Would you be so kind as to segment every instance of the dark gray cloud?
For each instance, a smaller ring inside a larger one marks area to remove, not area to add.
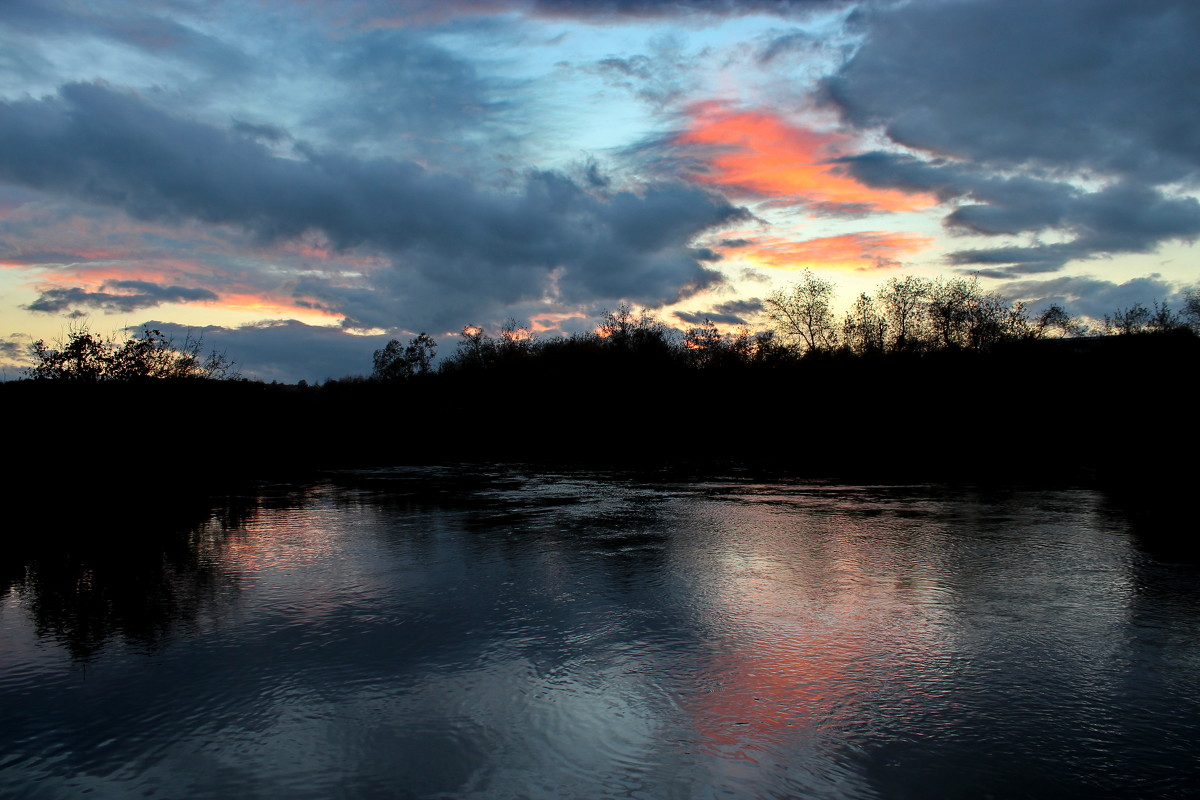
[[[675,312],[675,316],[685,322],[695,325],[702,325],[707,322],[742,325],[747,324],[745,316],[754,314],[762,310],[762,303],[759,298],[730,301],[716,305],[710,312]]]
[[[957,201],[957,208],[946,216],[945,223],[952,230],[991,236],[1062,232],[1074,237],[1069,241],[1050,244],[959,250],[948,255],[951,263],[961,265],[1007,265],[993,275],[1055,271],[1071,261],[1111,254],[1152,252],[1165,240],[1191,240],[1200,235],[1200,203],[1191,197],[1168,196],[1162,190],[1128,178],[1091,192],[1070,183],[1030,175],[998,176],[969,164],[943,159],[925,161],[914,157],[876,152],[838,160],[841,168],[859,180],[876,187],[931,192],[942,201]]]
[[[104,283],[102,288],[116,291],[92,291],[79,287],[58,287],[44,290],[35,301],[24,307],[32,311],[48,313],[60,313],[85,309],[93,309],[108,312],[124,312],[153,307],[167,303],[184,303],[218,299],[218,295],[207,289],[155,284],[151,282],[134,280],[111,280]]]
[[[1172,303],[1176,309],[1180,307],[1181,296],[1173,284],[1155,274],[1118,283],[1090,276],[1064,276],[1043,280],[1016,280],[1001,284],[997,288],[1002,295],[1011,299],[1030,301],[1035,312],[1051,304],[1058,304],[1074,315],[1082,315],[1098,321],[1108,314],[1140,303],[1148,307],[1155,301]]]
[[[1107,254],[1152,252],[1161,242],[1200,235],[1200,207],[1193,199],[1172,194],[1166,186],[1195,187],[1200,180],[1200,105],[1195,102],[1195,87],[1200,84],[1200,6],[1189,0],[1065,0],[1049,4],[1027,0],[925,1],[890,7],[874,7],[857,15],[866,38],[861,48],[824,86],[825,97],[855,126],[883,129],[894,141],[939,157],[926,160],[877,153],[843,162],[854,176],[874,186],[928,191],[961,205],[945,219],[952,229],[983,235],[1010,235],[1058,231],[1074,237],[1069,243],[963,250],[950,256],[953,264],[1008,264],[1012,272],[1053,270],[1072,260]]]
[[[333,378],[367,375],[372,371],[372,352],[384,346],[390,337],[386,335],[359,336],[329,327],[307,325],[294,320],[269,322],[238,327],[209,326],[189,327],[167,322],[151,320],[128,329],[135,332],[145,328],[161,331],[178,343],[200,340],[205,355],[215,350],[233,360],[244,377],[293,383],[303,379],[311,383]],[[441,342],[443,348],[453,343]]]
[[[448,4],[441,0],[402,0],[404,9],[417,19],[443,20],[447,15],[517,12],[600,21],[624,17],[645,18],[686,17],[694,19],[698,15],[727,16],[762,14],[789,16],[807,13],[817,9],[850,5],[855,0],[472,0],[466,3]],[[390,0],[387,4],[375,3],[390,10],[397,4]]]
[[[20,334],[13,334],[0,339],[0,362],[12,362],[20,359],[24,354],[28,345],[28,338]]]
[[[0,381],[16,380],[24,377],[24,370],[30,364],[29,349],[33,337],[18,333],[14,333],[7,336],[0,337]]]
[[[583,17],[618,15],[647,16],[672,16],[699,12],[726,15],[761,13],[786,15],[822,7],[848,4],[839,0],[535,0],[531,5],[539,11]]]
[[[1036,165],[1141,177],[1154,183],[1192,179],[1200,165],[1200,142],[1192,133],[1200,127],[1200,106],[1195,101],[1195,86],[1200,84],[1200,57],[1194,44],[1200,37],[1200,5],[1188,0],[1061,0],[1050,4],[1039,0],[927,0],[863,14],[868,41],[827,85],[827,91],[849,120],[861,126],[881,126],[897,142],[951,156],[1010,166]]]
[[[1122,183],[1098,192],[1085,194],[1038,219],[1036,207],[972,205],[961,208],[947,218],[947,222],[983,233],[1014,232],[1021,229],[1034,230],[1050,227],[1075,234],[1073,241],[1018,248],[995,248],[957,251],[950,255],[951,262],[957,264],[1011,264],[1006,273],[1043,272],[1059,269],[1069,261],[1092,258],[1099,254],[1152,253],[1161,242],[1168,240],[1193,241],[1200,233],[1200,202],[1191,197],[1169,198],[1150,188]]]
[[[745,320],[735,315],[723,314],[716,312],[685,312],[677,311],[673,315],[685,323],[696,325],[704,325],[708,323],[727,324],[744,324]]]
[[[519,88],[512,82],[481,75],[476,65],[429,41],[423,32],[404,29],[381,29],[345,38],[333,49],[323,39],[307,42],[308,57],[341,86],[337,96],[323,99],[318,114],[306,119],[306,124],[321,129],[343,149],[361,140],[372,141],[395,139],[398,135],[409,140],[406,149],[413,153],[444,149],[449,141],[457,147],[453,154],[461,161],[463,145],[485,130],[490,147],[500,147],[508,135],[502,125],[504,112],[514,109],[512,98]]]
[[[370,274],[351,287],[312,276],[299,288],[349,316],[350,325],[394,327],[399,319],[436,329],[436,322],[460,324],[463,317],[486,318],[511,303],[540,299],[571,304],[622,299],[649,305],[675,300],[722,281],[687,245],[696,234],[746,215],[716,195],[683,185],[663,183],[601,195],[556,172],[531,172],[509,190],[484,190],[462,178],[431,171],[415,163],[389,159],[358,159],[296,145],[292,158],[277,156],[256,140],[164,112],[140,98],[98,84],[70,84],[45,99],[0,102],[0,180],[121,210],[138,219],[172,222],[194,220],[248,230],[264,244],[317,231],[337,250],[365,249],[390,255],[393,267]]]
[[[742,315],[753,314],[763,310],[762,301],[758,298],[747,299],[728,301],[715,306],[715,310],[720,313]]]

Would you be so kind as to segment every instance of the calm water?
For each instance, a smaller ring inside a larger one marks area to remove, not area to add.
[[[0,586],[0,797],[312,797],[679,798],[1182,797],[1200,794],[1200,573],[1194,565],[1170,562],[1141,550],[1126,521],[1091,491],[976,493],[932,487],[870,487],[714,482],[649,482],[615,475],[398,471],[304,488],[280,487],[186,526],[122,540],[105,527],[111,548],[94,542],[25,555]]]

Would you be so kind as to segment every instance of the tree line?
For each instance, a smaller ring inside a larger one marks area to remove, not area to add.
[[[647,310],[619,306],[582,331],[566,336],[543,336],[512,320],[493,332],[469,325],[444,349],[429,334],[393,339],[375,351],[370,374],[306,386],[235,380],[231,362],[191,338],[178,345],[154,329],[126,337],[100,337],[79,327],[57,348],[36,342],[28,380],[0,384],[5,403],[36,424],[18,426],[9,444],[24,460],[29,486],[53,498],[62,481],[37,482],[61,468],[62,455],[101,442],[113,465],[169,464],[173,483],[192,485],[308,469],[493,460],[629,465],[736,463],[820,477],[891,479],[989,478],[1171,483],[1177,473],[1146,432],[1169,430],[1171,452],[1194,452],[1196,437],[1191,393],[1157,390],[1165,376],[1187,374],[1200,359],[1200,315],[1194,292],[1177,311],[1160,303],[1117,310],[1089,328],[1060,309],[1037,313],[982,291],[974,280],[895,278],[836,314],[832,286],[804,272],[798,282],[763,303],[771,328],[724,330],[709,322],[678,331]],[[121,470],[69,477],[70,491],[115,496],[142,490]]]
[[[591,330],[564,336],[539,338],[533,330],[510,319],[493,336],[479,325],[464,325],[454,351],[437,360],[438,341],[423,332],[405,342],[395,338],[374,352],[370,380],[391,383],[434,375],[461,375],[506,369],[588,370],[602,362],[613,367],[656,369],[780,366],[826,355],[869,357],[887,354],[985,353],[1007,343],[1045,339],[1200,330],[1200,290],[1189,290],[1179,311],[1160,301],[1120,308],[1090,326],[1056,304],[1034,315],[1027,306],[982,289],[977,278],[892,277],[872,293],[862,292],[839,318],[835,311],[835,286],[806,269],[795,283],[766,297],[762,307],[772,326],[755,332],[746,326],[724,333],[710,320],[681,331],[671,327],[649,311],[624,305],[605,313]],[[188,337],[181,345],[158,330],[145,329],[126,338],[101,336],[78,324],[54,347],[40,339],[31,346],[33,365],[24,371],[28,379],[90,382],[159,379],[239,379],[237,364],[217,350],[205,354],[201,340]]]
[[[146,328],[122,340],[112,336],[103,336],[89,330],[86,325],[74,325],[65,339],[52,346],[39,339],[29,347],[34,364],[26,370],[26,377],[36,380],[61,380],[85,382],[118,381],[126,382],[153,379],[206,379],[210,380],[233,379],[240,377],[236,364],[223,352],[213,351],[204,355],[202,339],[189,337],[179,344],[159,330]]]
[[[892,277],[873,294],[862,292],[839,321],[833,312],[834,284],[805,270],[800,280],[787,289],[776,291],[763,304],[779,333],[796,351],[807,352],[842,349],[860,355],[889,352],[919,352],[937,350],[987,351],[1004,342],[1050,338],[1144,333],[1200,328],[1200,289],[1186,293],[1183,310],[1177,313],[1164,302],[1155,301],[1150,308],[1138,303],[1104,316],[1099,328],[1092,328],[1055,303],[1034,316],[1024,302],[1011,302],[996,293],[982,290],[977,278],[950,278]]]
[[[1014,302],[982,289],[977,278],[892,277],[873,293],[861,293],[840,319],[835,312],[835,286],[806,269],[796,283],[765,298],[762,308],[774,326],[757,332],[745,327],[724,333],[710,320],[679,332],[648,312],[623,305],[605,314],[593,330],[562,337],[539,339],[533,331],[510,319],[493,337],[477,324],[463,327],[455,351],[435,364],[436,341],[424,332],[405,343],[394,339],[374,354],[373,380],[392,381],[435,373],[456,374],[545,361],[565,365],[573,359],[585,363],[602,360],[696,367],[780,365],[819,355],[869,356],[893,353],[988,352],[1006,343],[1048,339],[1200,330],[1200,289],[1185,293],[1183,308],[1176,312],[1166,302],[1154,301],[1149,308],[1139,302],[1106,315],[1093,326],[1056,304],[1034,315],[1024,302]]]

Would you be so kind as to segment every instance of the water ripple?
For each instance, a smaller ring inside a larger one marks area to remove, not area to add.
[[[149,554],[132,571],[113,558],[28,577],[0,605],[0,696],[8,734],[0,754],[1,796],[322,797],[741,797],[886,798],[983,795],[1183,798],[1200,791],[1194,743],[1200,731],[1200,595],[1194,567],[1159,563],[1138,552],[1095,495],[1079,491],[975,494],[936,487],[867,487],[721,481],[658,484],[613,474],[531,474],[500,468],[472,473],[393,471],[263,499],[224,528],[207,526],[184,553]],[[131,605],[118,590],[132,581],[154,593]]]

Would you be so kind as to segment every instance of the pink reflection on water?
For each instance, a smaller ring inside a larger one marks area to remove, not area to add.
[[[684,559],[702,561],[694,570],[707,572],[711,585],[699,591],[700,614],[714,636],[701,656],[700,689],[682,701],[704,753],[729,759],[755,761],[784,743],[847,730],[861,721],[867,706],[902,701],[903,682],[938,678],[919,674],[923,667],[944,660],[936,624],[943,580],[937,574],[936,560],[913,557],[885,524],[832,513],[798,513],[794,504],[757,501],[695,509],[698,524],[720,528],[701,538],[705,549],[683,554]],[[891,678],[880,666],[890,664]]]

